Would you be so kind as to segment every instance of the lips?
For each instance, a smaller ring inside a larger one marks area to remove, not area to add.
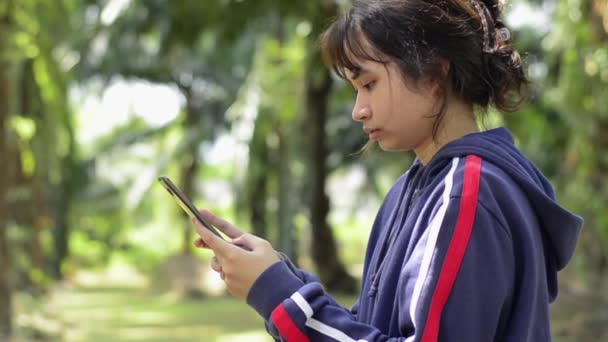
[[[364,127],[363,130],[368,134],[370,139],[377,139],[381,132],[381,129],[375,128],[370,128]]]

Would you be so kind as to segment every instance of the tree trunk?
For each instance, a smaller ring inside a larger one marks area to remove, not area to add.
[[[312,41],[307,50],[311,52],[307,60],[306,102],[310,120],[310,132],[309,136],[310,152],[311,199],[310,208],[311,212],[312,240],[311,246],[313,260],[318,270],[321,281],[327,289],[347,293],[356,293],[356,280],[348,273],[339,259],[337,245],[327,220],[330,207],[330,201],[325,191],[327,172],[326,160],[328,155],[327,139],[325,129],[328,113],[328,104],[332,81],[329,71],[323,66],[319,50]]]
[[[605,214],[596,212],[592,218],[586,220],[586,225],[594,228],[592,230],[582,232],[582,238],[586,247],[582,251],[590,267],[590,288],[595,289],[602,289],[608,279],[608,252],[606,249],[607,240],[605,231],[606,227],[601,224],[601,220],[596,217]],[[608,120],[597,117],[596,118],[598,129],[592,139],[592,144],[596,158],[592,174],[589,178],[594,188],[600,193],[606,193],[608,190],[608,182],[605,177],[608,172],[608,160],[601,157],[608,148],[608,135],[605,133],[608,128]],[[605,203],[598,206],[605,209]]]
[[[41,282],[46,273],[46,259],[41,239],[41,233],[47,222],[48,201],[47,196],[48,172],[48,159],[49,154],[48,147],[52,144],[47,137],[46,130],[49,125],[45,125],[44,119],[40,110],[40,98],[36,90],[33,68],[33,62],[30,58],[24,63],[21,81],[21,113],[35,121],[36,132],[30,143],[35,162],[35,167],[33,174],[25,175],[30,185],[31,190],[26,213],[27,217],[25,224],[30,228],[26,242],[29,258],[29,263],[31,267],[27,270],[29,285],[34,293],[42,294],[43,290]]]
[[[188,146],[182,159],[180,179],[182,192],[192,201],[196,195],[196,176],[200,167],[200,161],[198,155],[198,147],[200,143],[200,134],[196,131],[201,129],[198,123],[199,119],[197,113],[191,104],[193,100],[190,89],[187,89],[186,94],[187,94],[186,117],[183,123],[183,129],[186,134],[186,138],[188,141]],[[192,223],[186,222],[183,230],[182,255],[188,255],[192,254],[193,232]]]
[[[198,146],[198,141],[193,141],[186,151],[186,155],[182,158],[181,171],[181,188],[184,194],[191,200],[195,199],[196,193],[195,185],[196,181],[196,176],[199,169]],[[182,250],[182,254],[187,255],[192,254],[192,244],[194,240],[192,235],[193,229],[191,222],[187,221],[184,226],[183,233]],[[195,129],[191,127],[190,130]]]
[[[72,199],[72,192],[70,188],[69,180],[67,174],[62,172],[62,180],[60,183],[60,189],[58,198],[56,198],[57,204],[56,211],[55,226],[53,232],[53,237],[55,253],[55,257],[51,266],[52,270],[52,276],[57,280],[61,280],[64,278],[63,265],[69,254],[69,215]],[[68,168],[64,167],[61,169],[65,170]]]
[[[292,261],[297,262],[297,258],[293,219],[293,213],[290,199],[292,194],[292,180],[290,168],[290,163],[289,142],[281,127],[277,128],[278,141],[278,206],[279,247]]]
[[[253,234],[262,238],[268,239],[266,215],[266,206],[268,194],[268,179],[269,175],[266,171],[270,162],[269,157],[269,150],[266,142],[267,134],[265,127],[265,116],[259,115],[256,120],[253,135],[250,142],[249,151],[249,160],[247,174],[247,203],[246,203]]]
[[[72,208],[75,198],[78,185],[78,180],[80,169],[76,157],[76,139],[71,115],[67,112],[60,115],[68,140],[68,151],[67,155],[63,156],[60,161],[61,181],[60,180],[58,195],[54,200],[57,204],[55,216],[55,226],[53,232],[53,236],[55,251],[55,257],[51,266],[53,277],[57,280],[62,280],[65,275],[63,271],[63,265],[70,254],[69,242],[70,230],[70,217]]]
[[[203,136],[205,136],[200,123],[201,115],[194,105],[194,99],[191,87],[183,85],[180,87],[186,97],[186,102],[185,117],[182,125],[182,129],[185,134],[185,140],[186,148],[181,154],[179,176],[180,188],[186,197],[192,201],[196,198],[197,194],[196,184],[197,176],[200,167],[201,161],[199,157],[199,146]],[[194,231],[192,224],[188,218],[183,224],[181,253],[177,257],[171,258],[184,266],[191,265],[188,267],[178,267],[173,269],[174,286],[181,294],[187,298],[199,298],[206,295],[200,288],[201,270],[193,253]],[[179,208],[179,214],[186,219],[187,215]]]
[[[589,250],[583,250],[591,264],[591,288],[602,289],[608,280],[608,252],[606,245],[608,242],[605,231],[606,227],[597,224],[593,226],[594,231],[590,232],[592,243],[596,248]],[[600,113],[596,113],[595,118],[597,129],[592,139],[592,144],[596,158],[594,159],[595,165],[593,173],[590,178],[594,188],[600,193],[608,193],[608,182],[605,177],[608,172],[608,159],[603,157],[608,149],[608,135],[605,133],[608,128],[608,120]],[[605,1],[595,0],[589,5],[589,21],[592,33],[591,36],[593,41],[597,47],[598,51],[600,46],[606,46],[608,42],[608,5]],[[605,204],[598,207],[604,208]]]
[[[6,196],[9,184],[7,171],[9,168],[9,159],[7,156],[7,124],[9,113],[10,86],[8,74],[9,66],[2,56],[0,56],[0,340],[8,339],[12,331],[12,263],[10,257],[9,245],[7,239],[8,220],[7,201]],[[0,31],[4,31],[7,19],[0,15]],[[0,52],[4,51],[2,44],[7,38],[6,35],[0,32]]]

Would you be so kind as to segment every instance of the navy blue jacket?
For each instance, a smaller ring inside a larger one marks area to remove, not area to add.
[[[247,302],[265,318],[268,331],[278,341],[368,341],[479,342],[486,341],[527,342],[551,341],[549,305],[557,296],[557,272],[565,266],[573,254],[583,220],[557,204],[551,185],[541,173],[514,145],[511,134],[503,128],[468,135],[446,145],[424,166],[417,161],[396,183],[386,196],[373,225],[366,254],[361,294],[353,309],[344,308],[328,295],[315,277],[294,267],[288,260],[273,265],[260,276],[248,295]]]

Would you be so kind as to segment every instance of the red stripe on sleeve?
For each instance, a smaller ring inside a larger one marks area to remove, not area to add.
[[[309,338],[303,333],[293,321],[285,309],[283,305],[279,305],[272,313],[272,319],[275,325],[279,331],[288,342],[310,342]]]
[[[465,167],[464,180],[460,206],[456,227],[449,246],[444,263],[442,267],[436,287],[431,300],[430,308],[421,342],[436,342],[438,339],[441,315],[444,307],[448,299],[454,284],[467,248],[472,233],[478,200],[481,169],[482,161],[480,157],[471,155],[467,157]]]

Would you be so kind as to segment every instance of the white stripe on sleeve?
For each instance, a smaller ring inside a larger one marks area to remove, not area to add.
[[[299,292],[295,292],[291,297],[291,298],[298,306],[304,313],[306,316],[307,320],[311,318],[313,314],[313,310],[312,309],[308,303]]]
[[[368,342],[364,340],[356,340],[350,337],[343,332],[337,329],[327,325],[313,318],[312,319],[313,311],[309,304],[299,292],[295,292],[291,297],[291,298],[302,311],[306,316],[307,320],[305,325],[315,330],[340,342]]]

